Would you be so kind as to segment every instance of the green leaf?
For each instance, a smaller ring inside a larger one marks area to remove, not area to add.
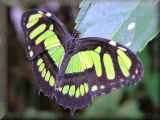
[[[160,25],[158,23],[158,4],[159,0],[136,0],[132,1],[128,0],[114,1],[108,0],[110,1],[102,1],[96,0],[90,1],[92,0],[86,0],[88,1],[83,0],[80,6],[81,9],[78,15],[76,20],[76,24],[77,24],[75,28],[81,33],[80,37],[101,37],[105,38],[112,39],[128,47],[135,52],[141,51],[149,41],[150,41],[158,34],[160,29]]]
[[[82,21],[86,14],[89,8],[90,8],[91,2],[90,0],[83,0],[80,4],[80,8],[81,8],[80,12],[79,12],[77,17],[75,21],[76,23],[75,29],[76,28],[79,26],[79,25],[81,21]]]

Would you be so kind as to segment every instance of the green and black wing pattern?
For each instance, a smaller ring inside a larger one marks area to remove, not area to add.
[[[54,16],[49,12],[40,10],[34,10],[27,12],[23,15],[22,20],[22,25],[26,38],[26,49],[28,58],[32,61],[33,69],[33,71],[35,75],[37,80],[37,84],[42,92],[47,96],[48,96],[52,97],[55,90],[56,81],[57,73],[63,59],[63,58],[67,44],[66,43],[68,39],[69,35],[66,30],[62,23]]]
[[[127,48],[113,41],[101,38],[91,37],[89,38],[84,38],[77,40],[77,43],[75,47],[75,50],[72,54],[65,70],[64,71],[64,79],[61,85],[60,87],[59,85],[59,90],[58,95],[56,92],[57,101],[60,104],[73,110],[79,108],[77,109],[87,106],[90,102],[91,104],[91,97],[93,96],[97,96],[104,95],[112,91],[120,88],[124,86],[132,85],[142,78],[143,74],[143,67],[136,55]]]
[[[29,57],[32,62],[33,70],[37,80],[37,84],[42,92],[46,95],[50,97],[55,97],[57,103],[65,108],[69,108],[72,112],[87,107],[91,102],[93,96],[97,96],[104,95],[109,93],[113,90],[118,89],[124,86],[132,85],[136,83],[142,78],[143,74],[143,67],[140,61],[136,55],[130,50],[122,45],[111,40],[100,38],[93,37],[83,38],[75,38],[69,34],[64,26],[60,21],[55,15],[43,10],[33,10],[25,13],[22,20],[22,24],[26,37],[27,52]]]

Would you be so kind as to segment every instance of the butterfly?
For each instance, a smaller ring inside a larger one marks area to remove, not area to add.
[[[139,59],[131,50],[124,46],[114,41],[102,38],[97,37],[93,37],[81,38],[75,37],[69,33],[67,29],[61,21],[53,14],[48,11],[44,10],[35,9],[25,12],[22,17],[22,26],[25,36],[26,49],[28,58],[31,61],[33,70],[36,80],[36,84],[41,92],[46,96],[50,98],[55,98],[57,103],[65,108],[69,108],[73,112],[79,109],[87,107],[92,101],[92,97],[97,96],[108,94],[112,91],[126,86],[135,84],[138,81],[142,79],[144,70],[142,65]]]

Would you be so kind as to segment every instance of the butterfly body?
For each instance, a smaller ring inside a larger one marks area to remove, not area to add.
[[[81,38],[76,38],[69,33],[61,21],[53,14],[47,11],[41,10],[32,10],[24,14],[22,20],[22,26],[26,37],[27,53],[29,58],[32,62],[33,71],[36,78],[36,82],[39,88],[46,96],[55,98],[58,104],[62,105],[64,108],[68,108],[73,111],[87,107],[91,102],[93,96],[98,96],[110,93],[113,90],[118,89],[122,87],[134,84],[143,77],[143,67],[140,61],[136,55],[130,50],[126,47],[120,44],[113,41],[102,38],[95,37]]]

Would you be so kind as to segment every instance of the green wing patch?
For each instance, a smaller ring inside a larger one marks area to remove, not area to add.
[[[67,94],[71,97],[79,98],[81,96],[82,97],[88,93],[89,91],[89,85],[86,83],[84,83],[79,86],[77,86],[73,84],[71,85],[67,84],[62,87],[63,88],[58,91],[62,92],[63,95],[67,95]]]
[[[94,64],[97,76],[101,76],[102,72],[101,64],[100,59],[100,55],[96,52],[92,50],[88,50],[90,51],[83,51],[79,52],[71,57],[71,58],[67,67],[67,68],[65,72],[68,73],[83,72],[87,69],[92,68]]]
[[[32,31],[31,32],[29,36],[30,39],[32,40],[33,39],[40,34],[46,29],[46,24],[42,24],[40,25]]]
[[[122,72],[125,77],[128,77],[130,74],[129,70],[130,70],[132,63],[130,59],[126,54],[125,52],[124,52],[120,49],[117,50],[118,57],[118,61],[120,68]]]
[[[55,84],[55,80],[54,76],[50,74],[50,72],[45,65],[45,64],[42,58],[40,58],[37,60],[37,64],[38,70],[41,74],[41,76],[45,81],[49,82],[49,84],[52,88]]]
[[[102,67],[100,54],[101,50],[101,48],[99,45],[95,50],[91,50],[81,51],[73,55],[70,60],[66,69],[65,73],[74,73],[83,72],[88,69],[93,67],[94,64],[96,74],[98,77],[102,76]],[[129,71],[132,65],[132,62],[130,58],[128,57],[126,51],[125,53],[125,49],[119,48],[118,47],[115,53],[116,53],[118,59],[117,63],[114,63],[112,59],[113,59],[110,54],[106,51],[103,55],[103,61],[107,80],[114,80],[116,77],[116,70],[114,66],[114,64],[119,64],[120,68],[120,69],[125,77],[128,77],[130,75],[130,71]]]
[[[33,26],[38,23],[39,20],[43,15],[39,13],[37,13],[32,15],[31,15],[28,20],[26,26],[28,29],[32,27]]]
[[[110,80],[116,79],[115,78],[115,71],[113,63],[111,56],[107,53],[105,53],[103,57],[104,67],[105,65],[106,77]]]

